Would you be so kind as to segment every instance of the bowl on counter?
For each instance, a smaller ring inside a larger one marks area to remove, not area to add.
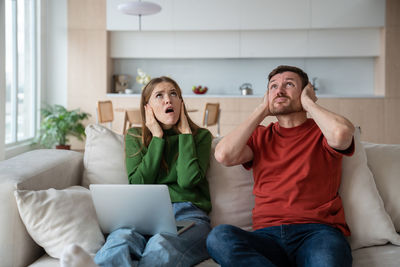
[[[208,87],[199,85],[200,86],[194,86],[192,87],[192,91],[196,94],[204,94],[208,91]]]

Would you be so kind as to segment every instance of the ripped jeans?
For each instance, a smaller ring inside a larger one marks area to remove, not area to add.
[[[180,266],[184,267],[188,266],[192,266],[208,258],[209,258],[206,247],[206,242],[207,236],[211,229],[209,218],[207,214],[189,202],[180,202],[176,203],[172,203],[176,221],[185,220],[190,221],[194,221],[196,224],[178,236],[167,233],[160,233],[153,236],[144,236],[140,234],[133,229],[125,228],[120,228],[109,234],[105,244],[97,253],[94,260],[99,266],[109,267],[114,266],[128,267],[133,266],[172,266],[176,267]]]

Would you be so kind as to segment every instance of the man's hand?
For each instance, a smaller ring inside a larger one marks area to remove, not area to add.
[[[314,89],[311,83],[308,83],[304,89],[303,90],[301,96],[301,102],[302,106],[305,111],[309,111],[309,106],[311,100],[313,104],[314,103],[319,99],[316,96]]]
[[[154,114],[153,110],[149,104],[147,104],[143,107],[145,107],[145,120],[146,118],[145,124],[152,134],[154,136],[161,138],[163,137],[163,131],[160,125],[156,119],[154,115]]]
[[[182,101],[180,112],[180,119],[178,125],[178,129],[180,133],[185,134],[190,134],[192,133],[186,116],[184,110],[184,102]]]
[[[268,97],[269,93],[269,90],[267,90],[264,95],[263,100],[263,101],[258,108],[262,110],[262,113],[264,118],[270,115],[271,115],[271,113],[269,107],[269,101]]]

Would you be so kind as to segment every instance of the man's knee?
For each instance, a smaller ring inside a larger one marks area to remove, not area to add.
[[[302,250],[303,257],[299,257],[303,262],[299,266],[352,266],[352,256],[350,247],[347,241],[343,235],[338,231],[323,231],[318,231],[318,235],[313,237]]]
[[[212,229],[212,230],[209,234],[206,241],[207,248],[210,254],[214,254],[217,253],[219,254],[224,253],[224,254],[229,251],[231,247],[229,244],[230,244],[236,239],[237,235],[238,228],[234,226],[230,225],[222,224],[223,225],[219,225]],[[227,250],[226,252],[222,252],[222,250]]]

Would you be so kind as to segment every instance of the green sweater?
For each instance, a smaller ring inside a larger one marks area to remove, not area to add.
[[[127,174],[131,184],[165,184],[168,186],[171,199],[172,202],[184,202],[189,201],[206,212],[211,211],[211,206],[209,190],[206,174],[209,164],[212,136],[208,130],[200,128],[195,136],[191,134],[178,134],[173,129],[165,130],[163,138],[153,137],[147,148],[142,145],[141,137],[134,136],[141,136],[141,128],[131,128],[126,136],[125,145]],[[163,157],[168,168],[167,170],[162,161]]]

